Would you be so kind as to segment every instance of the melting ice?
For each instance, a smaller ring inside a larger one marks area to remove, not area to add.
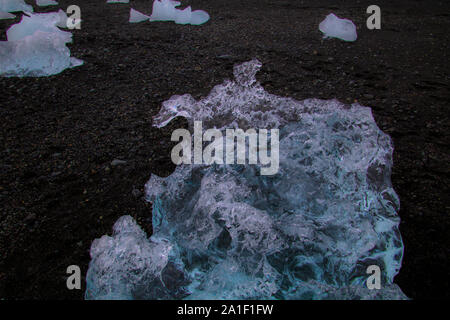
[[[183,24],[200,25],[208,21],[210,17],[208,13],[202,10],[198,10],[192,11],[190,6],[189,6],[182,10],[175,8],[181,4],[179,1],[167,0],[155,0],[153,3],[153,10],[149,21],[173,21],[178,24]]]
[[[0,41],[0,75],[8,77],[15,76],[21,77],[28,76],[36,77],[52,75],[59,73],[65,69],[81,65],[84,62],[70,56],[70,51],[66,44],[72,42],[72,33],[60,30],[58,27],[66,27],[67,17],[64,11],[60,10],[58,12],[44,13],[23,15],[21,22],[11,26],[7,31],[7,37],[8,41]]]
[[[132,8],[130,9],[130,13],[129,22],[132,23],[136,23],[149,20],[150,18],[150,16],[148,16]]]
[[[164,126],[178,115],[187,118],[191,128],[195,119],[203,122],[205,128],[280,128],[280,167],[277,175],[261,176],[258,165],[181,165],[166,179],[152,175],[146,186],[146,198],[153,203],[152,221],[153,235],[149,238],[130,216],[123,216],[115,223],[112,236],[105,235],[91,244],[91,260],[87,274],[86,299],[390,299],[406,299],[405,295],[393,281],[401,266],[403,246],[399,230],[399,200],[390,182],[393,146],[390,138],[377,127],[370,109],[357,104],[345,105],[335,100],[310,99],[299,101],[270,94],[256,81],[255,75],[261,66],[259,61],[253,60],[234,67],[235,79],[214,87],[207,97],[197,101],[189,94],[174,96],[164,103],[153,124],[159,127]],[[379,266],[382,273],[381,290],[370,290],[366,287],[367,269],[371,265]]]
[[[332,37],[341,39],[345,41],[355,41],[357,38],[356,26],[353,23],[353,22],[347,19],[342,19],[331,13],[319,24],[319,30],[324,33],[324,37]]]

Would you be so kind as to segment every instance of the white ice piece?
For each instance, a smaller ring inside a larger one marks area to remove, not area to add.
[[[190,24],[195,25],[200,25],[206,22],[210,19],[210,17],[208,13],[202,10],[196,10],[192,12],[191,20]]]
[[[7,12],[0,11],[0,19],[11,19],[15,18],[15,15]]]
[[[59,73],[67,68],[74,67],[82,64],[83,62],[75,58],[70,57],[70,50],[65,44],[65,40],[60,37],[56,37],[54,33],[40,31],[36,31],[33,35],[29,35],[18,41],[0,41],[0,75],[8,77],[16,76],[18,77],[29,76],[36,77],[52,75]]]
[[[342,19],[331,13],[319,24],[319,30],[324,33],[324,38],[329,37],[338,38],[345,41],[356,41],[357,37],[356,27],[352,21],[347,19]]]
[[[0,11],[7,12],[16,12],[20,11],[29,12],[33,12],[33,8],[31,5],[27,5],[24,1],[25,0],[0,0]]]
[[[67,17],[64,12],[61,10],[57,12],[29,14],[29,16],[23,15],[20,23],[15,24],[10,27],[6,32],[8,41],[17,41],[22,39],[27,36],[32,35],[38,30],[43,32],[54,33],[58,37],[62,38],[65,42],[63,43],[72,42],[72,33],[60,30],[57,26],[63,26],[64,16]]]
[[[58,2],[51,0],[36,0],[36,4],[39,6],[47,6],[58,5]]]
[[[148,20],[150,19],[150,16],[144,14],[132,8],[130,10],[130,15],[129,22],[132,23],[136,23]]]
[[[13,25],[7,31],[7,37],[8,41],[0,41],[0,75],[7,77],[17,76],[18,77],[30,76],[35,77],[46,76],[59,73],[65,69],[83,64],[83,61],[70,57],[70,51],[66,44],[72,41],[72,33],[60,30],[57,26],[62,25],[67,17],[61,9],[59,12],[44,13],[23,15],[21,22]]]
[[[153,10],[149,21],[173,21],[178,24],[186,24],[199,25],[204,23],[208,21],[210,17],[208,13],[202,10],[198,10],[192,11],[191,7],[189,6],[184,9],[177,9],[175,8],[181,4],[177,1],[167,0],[155,0],[153,3]]]

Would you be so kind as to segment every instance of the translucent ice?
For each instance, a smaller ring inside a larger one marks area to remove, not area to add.
[[[8,77],[15,76],[21,77],[26,76],[38,77],[56,74],[67,68],[78,66],[82,64],[82,61],[70,56],[70,51],[66,44],[72,41],[72,34],[61,30],[56,26],[63,26],[67,17],[64,12],[61,10],[57,12],[23,15],[21,22],[10,27],[7,31],[7,41],[0,41],[0,75]]]
[[[150,19],[150,16],[145,15],[138,11],[131,8],[130,10],[130,14],[129,21],[131,23],[135,23],[145,21]]]
[[[14,76],[22,77],[25,76],[38,77],[51,75],[59,73],[67,68],[74,67],[82,64],[81,60],[70,57],[70,51],[62,37],[57,37],[52,33],[37,31],[37,32],[18,41],[0,41],[0,75],[9,77]]]
[[[192,11],[190,6],[189,6],[182,10],[175,8],[181,4],[181,3],[177,1],[167,0],[155,0],[153,3],[153,10],[149,21],[173,21],[178,24],[186,24],[199,25],[204,23],[208,21],[210,17],[208,13],[202,10],[198,10]]]
[[[15,15],[7,12],[0,11],[0,19],[11,19],[15,18]]]
[[[39,6],[47,6],[58,5],[58,2],[53,0],[36,0],[36,4]]]
[[[72,42],[72,33],[60,30],[57,26],[62,27],[64,22],[67,18],[66,14],[61,9],[57,12],[43,13],[29,13],[29,15],[23,15],[20,23],[15,24],[10,27],[6,32],[8,41],[15,41],[20,40],[27,36],[32,35],[37,31],[41,31],[55,34],[55,37],[62,38],[66,42]]]
[[[324,33],[324,37],[332,37],[341,39],[345,41],[355,41],[357,38],[356,27],[353,22],[347,19],[341,19],[332,13],[331,12],[319,25],[319,30]]]
[[[196,10],[192,12],[190,24],[195,25],[200,25],[208,21],[209,19],[210,18],[208,13],[202,10]]]
[[[16,12],[20,11],[29,12],[33,12],[33,8],[32,6],[25,3],[24,0],[0,0],[0,11],[7,12]]]
[[[280,170],[273,176],[260,175],[259,165],[181,165],[167,178],[152,175],[146,186],[146,198],[153,204],[152,220],[153,234],[149,239],[130,216],[124,216],[115,223],[113,234],[94,241],[91,247],[91,260],[87,274],[87,299],[343,299],[406,299],[405,295],[393,281],[401,266],[403,246],[399,230],[399,200],[390,182],[393,148],[390,138],[377,127],[369,108],[357,104],[345,105],[335,100],[308,100],[300,101],[268,94],[254,77],[261,65],[257,59],[234,67],[235,79],[214,87],[208,96],[198,101],[188,94],[173,97],[164,103],[153,123],[160,128],[178,116],[186,117],[192,129],[194,120],[203,121],[203,128],[216,128],[223,131],[227,128],[254,128],[265,129],[280,128]],[[381,290],[369,290],[366,285],[367,269],[372,264],[381,268]]]

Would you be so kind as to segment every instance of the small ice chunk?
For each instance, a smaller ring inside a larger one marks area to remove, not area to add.
[[[324,33],[324,37],[329,37],[338,38],[345,41],[355,41],[357,38],[356,27],[352,21],[347,19],[342,19],[331,13],[319,24],[319,30]]]
[[[83,65],[84,61],[80,59],[74,57],[70,57],[70,68],[71,68]]]
[[[33,12],[33,8],[31,5],[27,5],[24,1],[25,0],[0,0],[0,11],[7,12],[17,12],[21,11],[26,12]]]
[[[36,0],[36,4],[39,6],[45,6],[58,5],[58,2],[51,0]]]
[[[129,22],[132,23],[136,23],[148,20],[150,19],[150,16],[148,16],[132,8],[130,10],[130,15]]]
[[[107,3],[129,3],[129,0],[108,0]]]
[[[208,13],[202,10],[196,10],[192,12],[191,20],[190,24],[195,25],[200,25],[206,22],[210,19],[210,17]]]
[[[7,12],[0,11],[0,19],[11,19],[15,18],[15,15]]]
[[[153,3],[153,10],[150,19],[150,21],[173,21],[175,20],[176,12],[176,8],[177,4],[169,0],[155,0]]]
[[[208,13],[202,10],[192,11],[190,6],[184,9],[176,9],[176,7],[180,5],[180,2],[171,0],[155,0],[153,3],[153,10],[149,21],[173,21],[178,24],[186,24],[199,25],[204,23],[208,21],[210,17]]]

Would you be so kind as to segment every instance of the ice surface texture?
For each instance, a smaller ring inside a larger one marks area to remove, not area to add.
[[[136,23],[148,20],[150,19],[150,16],[148,16],[132,8],[130,8],[130,13],[129,22],[132,23]]]
[[[20,11],[29,12],[33,12],[33,8],[32,6],[25,3],[24,0],[0,0],[0,11],[7,12],[16,12]]]
[[[70,56],[70,51],[66,44],[72,42],[72,33],[60,30],[57,26],[66,27],[67,16],[64,11],[60,10],[57,12],[23,15],[21,22],[13,25],[7,30],[7,37],[8,41],[0,41],[0,75],[8,77],[14,76],[21,77],[27,76],[38,77],[51,75],[59,73],[65,69],[80,65],[84,62]]]
[[[177,116],[186,117],[192,127],[194,119],[203,121],[203,128],[280,129],[280,171],[274,176],[260,176],[259,165],[181,165],[166,179],[152,175],[146,186],[146,198],[153,203],[152,224],[154,233],[149,239],[129,215],[116,221],[113,235],[96,239],[91,246],[91,260],[87,274],[87,299],[343,299],[405,299],[405,295],[393,281],[401,266],[403,246],[398,227],[399,200],[390,183],[393,147],[390,138],[377,127],[369,108],[357,104],[345,105],[335,100],[308,100],[300,101],[268,94],[254,78],[261,65],[257,59],[234,67],[235,79],[214,87],[208,96],[198,101],[188,94],[173,97],[164,103],[154,124],[161,127]],[[370,290],[365,286],[368,265],[378,265],[382,271],[382,290]]]
[[[357,38],[356,26],[353,23],[353,22],[347,19],[340,19],[335,15],[331,13],[319,24],[319,30],[324,33],[324,37],[332,37],[341,39],[345,41],[355,41]]]
[[[181,3],[177,1],[167,0],[155,0],[153,3],[153,10],[149,21],[173,21],[178,24],[185,24],[200,25],[208,21],[210,17],[208,13],[202,10],[198,10],[192,11],[190,6],[189,6],[182,10],[175,8],[181,4]]]

